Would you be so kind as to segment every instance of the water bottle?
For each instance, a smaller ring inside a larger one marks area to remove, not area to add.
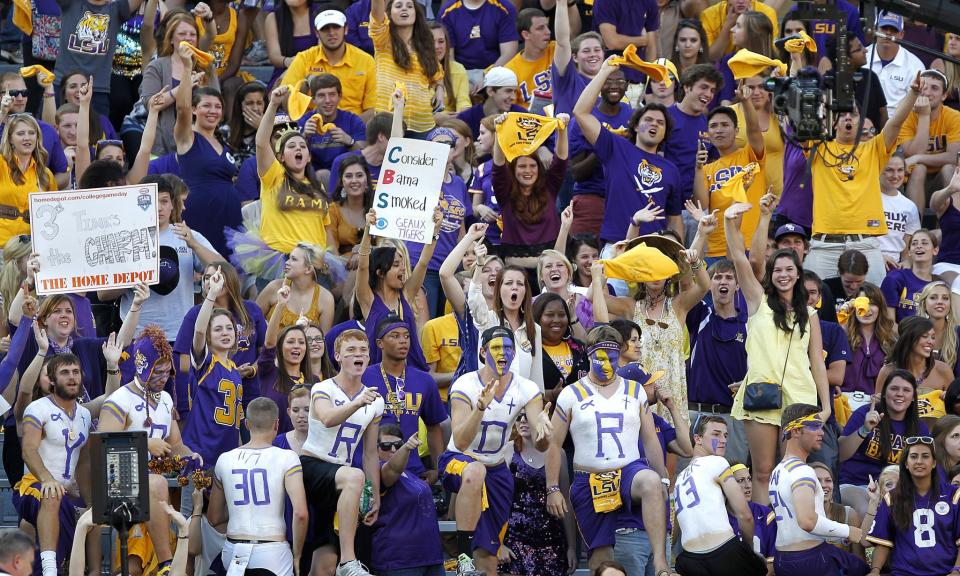
[[[360,500],[360,514],[361,520],[369,513],[372,507],[373,489],[371,480],[367,480],[364,484]]]

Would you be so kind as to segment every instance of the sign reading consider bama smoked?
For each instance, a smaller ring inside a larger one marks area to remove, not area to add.
[[[36,278],[36,286],[39,295],[131,287],[139,281],[151,285],[159,282],[159,271],[157,191],[156,183],[87,190],[33,193],[29,195],[33,251],[39,255],[41,269]]]
[[[390,138],[381,170],[374,203],[377,217],[376,225],[370,230],[373,235],[426,244],[431,242],[434,233],[433,214],[440,198],[443,179],[450,150],[449,146],[422,140],[403,138]]]

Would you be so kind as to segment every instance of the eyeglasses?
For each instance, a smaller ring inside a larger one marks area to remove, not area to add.
[[[392,442],[384,442],[382,441],[378,443],[380,450],[387,451],[392,451],[399,450],[404,444],[404,440],[399,440]]]
[[[308,344],[317,343],[322,343],[324,339],[323,340],[323,336],[316,336],[310,337],[311,336],[306,337],[306,341]]]
[[[26,98],[28,95],[28,90],[25,89],[21,90],[7,90],[5,94],[9,94],[13,98],[21,97],[22,98]]]
[[[919,443],[926,445],[933,445],[934,441],[933,437],[927,436],[913,436],[905,439],[906,445],[910,446],[915,445]]]

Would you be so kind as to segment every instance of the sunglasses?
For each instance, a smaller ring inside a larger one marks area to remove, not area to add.
[[[926,445],[933,445],[934,441],[933,437],[927,436],[913,436],[905,439],[906,445],[910,446],[915,445],[919,443]]]
[[[404,444],[404,440],[399,440],[392,442],[384,442],[382,441],[378,443],[380,450],[386,451],[390,451],[399,450]]]
[[[105,140],[100,140],[96,143],[95,148],[96,153],[98,153],[104,148],[108,146],[113,146],[118,147],[122,150],[124,149],[124,145],[122,140],[114,139],[103,139]]]
[[[8,90],[5,92],[11,96],[11,97],[16,98],[18,97],[25,98],[28,96],[28,90],[25,89],[21,90]]]
[[[656,321],[649,318],[645,318],[644,323],[648,326],[656,326],[662,329],[668,329],[670,324],[660,321]]]
[[[520,413],[517,418],[517,421],[526,423],[527,421],[527,417],[525,413]]]

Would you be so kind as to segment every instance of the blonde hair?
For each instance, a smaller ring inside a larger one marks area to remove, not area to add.
[[[956,365],[957,357],[958,338],[956,329],[957,323],[952,309],[952,305],[951,290],[947,283],[941,280],[934,280],[926,285],[921,292],[917,311],[917,315],[925,318],[931,319],[926,309],[926,301],[932,293],[935,288],[942,287],[947,291],[948,300],[951,304],[944,321],[943,339],[940,348],[940,360],[949,365],[951,369]]]
[[[2,308],[3,318],[8,318],[10,307],[19,289],[24,277],[20,269],[19,260],[28,256],[33,251],[29,235],[15,235],[9,239],[3,249],[3,264],[0,270],[0,297],[2,297]]]
[[[20,124],[27,124],[36,131],[36,145],[31,155],[34,162],[40,191],[50,190],[50,173],[46,168],[48,156],[47,152],[43,145],[40,127],[36,119],[31,115],[24,113],[18,113],[9,117],[0,142],[0,153],[7,162],[11,178],[16,185],[23,185],[25,181],[25,176],[16,159],[11,140],[11,135]]]
[[[574,270],[572,264],[566,256],[557,250],[547,249],[542,252],[538,259],[536,274],[538,285],[542,292],[544,288],[544,283],[542,277],[542,273],[545,260],[549,258],[555,258],[561,261],[567,270],[568,274],[568,279],[572,281]]]

